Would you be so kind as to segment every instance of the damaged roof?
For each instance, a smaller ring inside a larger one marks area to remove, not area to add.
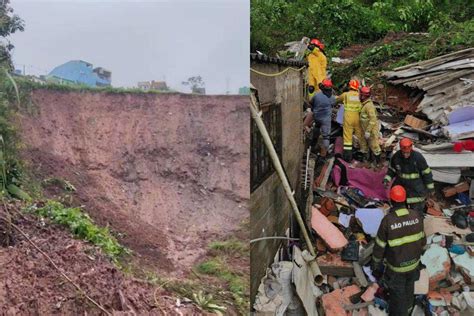
[[[270,57],[266,55],[261,54],[257,54],[252,53],[250,56],[251,61],[254,61],[260,63],[265,63],[281,65],[288,66],[296,66],[300,67],[308,65],[306,61],[292,60],[283,59],[274,57]]]
[[[417,112],[421,111],[431,120],[435,123],[444,125],[448,124],[448,113],[458,108],[474,105],[474,48],[469,48],[442,56],[397,68],[383,74],[388,80],[388,82],[394,85],[402,85],[419,91],[423,98],[416,108]]]

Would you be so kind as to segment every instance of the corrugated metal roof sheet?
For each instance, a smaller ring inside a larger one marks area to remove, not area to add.
[[[250,57],[251,61],[254,61],[262,63],[268,63],[280,65],[291,66],[296,66],[301,67],[307,65],[307,61],[302,61],[288,60],[274,57],[270,57],[265,55],[257,54],[250,54]]]
[[[470,48],[431,59],[397,68],[393,71],[385,72],[384,75],[390,84],[401,85],[411,88],[420,90],[425,93],[416,110],[422,112],[435,123],[445,125],[449,122],[447,118],[448,113],[458,108],[474,104],[474,48]]]

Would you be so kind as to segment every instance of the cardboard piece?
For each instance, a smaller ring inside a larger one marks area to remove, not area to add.
[[[466,235],[470,233],[470,229],[462,229],[455,226],[451,224],[451,223],[447,218],[427,216],[424,220],[424,232],[427,237],[436,233],[444,234],[446,235],[450,235],[454,233],[461,235]]]
[[[419,119],[411,115],[407,115],[405,118],[404,123],[405,124],[411,127],[419,129],[424,129],[428,124],[426,121]]]

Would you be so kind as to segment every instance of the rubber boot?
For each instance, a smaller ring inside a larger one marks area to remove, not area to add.
[[[343,153],[343,160],[349,163],[352,161],[352,150],[344,150]]]

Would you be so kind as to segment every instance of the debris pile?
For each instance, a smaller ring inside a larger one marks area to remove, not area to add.
[[[376,235],[383,217],[389,212],[388,191],[383,184],[389,159],[398,148],[398,141],[403,137],[411,138],[415,145],[414,150],[422,153],[432,171],[435,184],[435,194],[427,199],[424,217],[424,232],[428,241],[421,259],[419,280],[415,284],[415,304],[411,315],[472,315],[474,311],[474,195],[474,139],[474,110],[472,78],[474,73],[472,60],[474,49],[469,49],[398,69],[386,75],[392,84],[401,84],[417,89],[414,102],[423,114],[377,105],[382,132],[380,142],[386,163],[382,166],[356,160],[349,164],[341,159],[342,147],[341,131],[342,111],[335,109],[329,157],[312,156],[313,162],[305,165],[314,171],[313,184],[309,191],[305,220],[318,254],[314,257],[301,255],[302,243],[288,243],[289,252],[282,251],[277,261],[263,278],[254,307],[257,311],[268,312],[269,301],[277,308],[277,315],[304,308],[309,315],[388,315],[389,297],[383,279],[374,277],[370,265]],[[292,269],[294,291],[283,291],[283,280],[278,269],[285,262],[286,273]],[[322,280],[315,283],[315,277],[322,275]]]

